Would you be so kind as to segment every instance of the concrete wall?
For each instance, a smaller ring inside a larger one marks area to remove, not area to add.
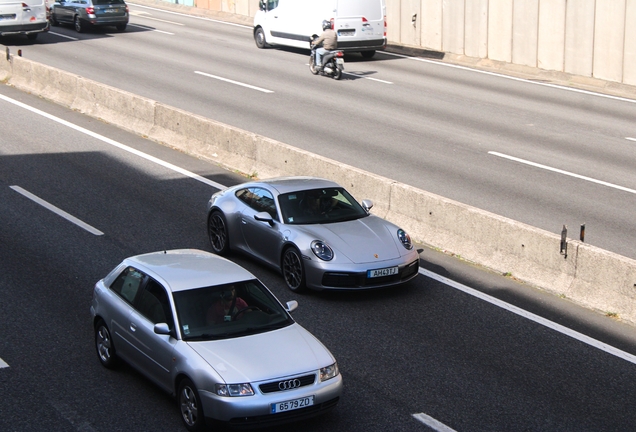
[[[202,117],[23,58],[11,56],[10,60],[0,59],[0,79],[8,84],[113,124],[123,129],[145,136],[160,143],[215,162],[230,169],[257,175],[262,178],[284,175],[315,175],[329,178],[346,186],[358,199],[369,198],[375,202],[374,213],[400,225],[408,231],[416,241],[446,250],[502,273],[512,273],[516,278],[558,295],[563,295],[584,306],[604,312],[616,313],[626,322],[636,325],[636,261],[573,240],[569,240],[567,257],[560,253],[560,236],[432,194],[290,146],[285,144]]]
[[[488,59],[600,79],[636,86],[636,0],[385,0],[387,8],[387,36],[390,43],[399,44],[483,59]],[[253,17],[258,9],[258,0],[165,0],[172,3],[189,4],[193,2],[199,8]]]

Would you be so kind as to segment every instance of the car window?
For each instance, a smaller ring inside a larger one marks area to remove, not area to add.
[[[268,191],[262,188],[248,188],[237,191],[236,197],[257,212],[267,212],[275,220],[279,220],[278,213],[277,213],[275,201],[272,194]]]
[[[271,293],[257,279],[224,285],[207,287],[181,291],[174,293],[174,300],[179,324],[184,340],[204,340],[223,339],[260,333],[289,325],[294,322],[289,315]]]
[[[132,304],[139,290],[142,281],[144,277],[144,274],[133,267],[127,267],[114,281],[110,288],[130,304]]]
[[[369,215],[356,200],[343,188],[323,188],[319,189],[297,191],[292,193],[282,194],[278,197],[282,215],[282,220],[287,224],[320,224],[340,222],[362,218]]]
[[[121,5],[125,4],[124,0],[93,0],[93,4],[96,5],[109,5],[111,4],[116,5]]]
[[[167,323],[170,328],[174,328],[174,322],[168,296],[164,287],[153,279],[149,278],[144,288],[141,292],[134,306],[141,314],[150,320],[153,324],[162,323]]]

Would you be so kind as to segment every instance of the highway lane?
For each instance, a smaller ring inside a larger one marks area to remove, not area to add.
[[[165,248],[192,247],[209,250],[205,233],[205,203],[214,189],[210,184],[174,171],[161,160],[218,183],[230,186],[242,178],[210,164],[117,130],[103,123],[7,87],[0,87],[0,93],[69,122],[62,124],[0,99],[0,127],[6,132],[0,138],[0,358],[9,366],[0,368],[0,430],[110,431],[115,430],[182,430],[174,402],[128,367],[113,373],[101,367],[94,353],[88,308],[93,284],[125,256]],[[626,355],[618,356],[502,308],[434,278],[422,276],[400,289],[353,293],[312,293],[302,296],[295,318],[323,341],[337,356],[345,381],[345,396],[335,411],[318,419],[276,430],[418,431],[431,430],[412,416],[423,413],[457,431],[506,430],[628,430],[635,421],[633,384],[636,366],[630,359],[636,352],[633,328],[489,273],[428,249],[422,253],[422,267],[516,306],[620,349]],[[284,286],[279,275],[237,255],[233,259],[257,275],[284,301],[294,297]],[[100,236],[83,229],[20,194],[10,186],[20,186],[101,231]],[[133,154],[113,141],[158,159]],[[94,132],[90,137],[79,127]]]
[[[2,40],[14,53],[21,48],[24,56],[326,156],[443,196],[560,234],[563,223],[569,226],[571,238],[578,238],[580,224],[586,223],[586,242],[636,259],[636,247],[631,240],[636,234],[631,215],[636,211],[634,162],[636,103],[510,79],[437,62],[380,53],[370,62],[355,55],[347,56],[346,77],[341,83],[307,73],[308,50],[255,49],[250,28],[176,14],[131,4],[131,24],[125,33],[97,30],[79,35],[68,27],[55,27],[33,46],[20,39]]]

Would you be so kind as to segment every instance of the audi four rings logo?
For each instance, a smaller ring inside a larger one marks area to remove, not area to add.
[[[280,390],[288,390],[300,387],[301,383],[299,379],[295,379],[291,380],[283,381],[279,382],[278,386]]]

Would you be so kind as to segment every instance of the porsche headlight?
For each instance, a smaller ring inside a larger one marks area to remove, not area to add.
[[[410,236],[402,229],[398,229],[397,234],[398,238],[402,244],[407,250],[411,250],[413,247]]]
[[[339,374],[339,370],[337,364],[338,363],[335,363],[331,365],[320,369],[320,381],[322,382],[330,379],[335,377]]]
[[[324,241],[316,240],[311,243],[311,248],[313,252],[316,256],[322,260],[326,261],[330,261],[333,257],[333,251]]]
[[[244,383],[240,384],[216,384],[216,394],[220,396],[232,397],[239,396],[250,396],[254,395],[254,391],[249,383]]]

